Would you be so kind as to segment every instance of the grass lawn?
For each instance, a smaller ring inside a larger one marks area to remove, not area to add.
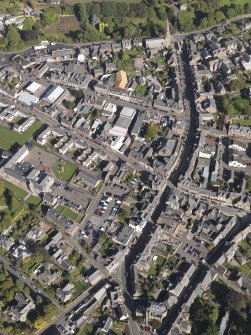
[[[1,232],[8,228],[17,220],[23,215],[26,210],[25,206],[22,202],[21,200],[25,197],[27,193],[21,189],[7,182],[3,181],[1,181],[1,188],[4,190],[8,190],[11,192],[6,195],[5,193],[1,194],[0,198],[0,202],[1,206],[6,206],[5,208],[0,211],[1,213],[1,217],[0,230]]]
[[[251,126],[251,120],[241,119],[236,119],[238,120],[234,120],[233,123],[235,125],[247,126]]]
[[[151,266],[149,271],[148,274],[151,275],[156,276],[157,274],[157,270],[156,266]]]
[[[27,203],[30,205],[39,206],[39,204],[43,201],[38,197],[36,197],[32,195],[27,199]]]
[[[121,322],[115,320],[113,324],[112,330],[113,332],[114,333],[118,335],[124,334],[123,333],[125,327],[125,323]]]
[[[239,246],[240,250],[240,251],[245,257],[250,258],[251,258],[251,247],[247,241],[247,239],[244,239],[240,244]]]
[[[156,264],[159,266],[163,266],[166,260],[167,259],[162,256],[158,255],[157,257]]]
[[[27,141],[40,129],[42,125],[42,121],[36,121],[26,132],[21,135],[12,130],[2,126],[0,126],[0,136],[1,140],[0,145],[3,149],[8,150],[13,145],[17,143],[17,144],[22,145]]]
[[[64,160],[60,160],[55,166],[54,164],[53,171],[54,173],[57,178],[67,182],[69,182],[75,173],[77,169],[78,168],[74,165]]]
[[[247,263],[245,264],[239,267],[241,268],[239,269],[240,271],[241,272],[246,275],[251,271],[251,270],[248,264]]]
[[[24,199],[27,194],[27,192],[20,188],[4,180],[0,180],[3,181],[4,185],[5,188],[9,190],[14,194],[16,198],[21,199],[21,200]]]
[[[78,215],[78,213],[77,213],[69,208],[68,208],[64,206],[59,204],[56,208],[57,211],[61,213],[65,216],[73,220],[75,220]]]
[[[69,42],[70,43],[76,36],[76,31],[82,30],[81,29],[80,23],[75,16],[67,16],[65,17],[61,17],[58,23],[57,23],[50,25],[50,27],[43,30],[43,38],[44,38],[57,41],[58,40],[65,40],[65,42]]]

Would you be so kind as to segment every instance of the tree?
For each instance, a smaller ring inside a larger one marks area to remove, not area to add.
[[[218,335],[219,333],[219,331],[217,327],[214,323],[213,324],[212,322],[203,334],[204,335]]]
[[[146,128],[145,138],[148,140],[150,140],[154,139],[158,132],[158,128],[157,125],[156,125],[153,123],[149,123]]]
[[[32,30],[33,26],[34,28],[35,23],[34,19],[30,17],[29,17],[25,19],[22,30]]]
[[[15,26],[9,25],[8,27],[8,31],[6,37],[7,47],[10,49],[16,49],[20,46],[21,42],[21,38],[19,32]]]
[[[229,292],[226,298],[226,303],[228,307],[228,308],[232,309],[236,312],[239,313],[244,309],[246,308],[246,301],[245,296],[232,290],[229,290]]]
[[[124,37],[127,38],[131,38],[135,36],[136,30],[135,26],[131,24],[124,28]]]
[[[88,22],[88,15],[86,5],[85,5],[81,3],[82,4],[79,4],[77,5],[78,17],[80,21],[86,23],[87,20]]]
[[[245,85],[244,81],[243,81],[239,79],[236,79],[231,81],[229,87],[230,85],[230,90],[233,91],[239,91],[245,87]]]
[[[38,316],[34,324],[35,328],[35,329],[39,330],[45,327],[47,323],[45,319],[41,316]]]
[[[36,31],[32,30],[25,30],[27,31],[22,31],[22,34],[21,32],[23,40],[28,41],[33,41],[37,39],[37,35]]]
[[[217,24],[218,23],[224,21],[226,18],[223,12],[219,11],[216,11],[214,15],[214,18]]]
[[[4,193],[5,189],[5,185],[3,180],[0,180],[0,198]]]
[[[103,1],[100,6],[101,10],[101,15],[104,16],[114,16],[114,17],[118,16],[117,7],[117,6],[116,2],[112,1]]]
[[[43,303],[43,299],[39,294],[36,299],[36,305],[39,305]]]
[[[91,3],[90,6],[89,10],[90,16],[96,15],[95,16],[99,17],[101,13],[100,3]]]
[[[167,19],[167,15],[166,8],[164,7],[160,7],[156,8],[156,11],[157,15],[160,20],[165,20]]]
[[[59,18],[60,12],[60,8],[58,7],[52,7],[54,8],[49,8],[45,9],[41,15],[41,21],[44,26],[48,26],[49,25],[57,22]]]

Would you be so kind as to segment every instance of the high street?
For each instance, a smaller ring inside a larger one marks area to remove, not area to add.
[[[179,58],[180,70],[182,74],[180,77],[183,82],[184,94],[188,102],[186,109],[186,111],[190,117],[190,121],[186,139],[184,139],[185,143],[180,158],[180,162],[173,174],[170,176],[169,180],[172,184],[176,185],[181,175],[184,175],[188,168],[189,164],[187,157],[192,154],[194,148],[194,144],[196,140],[197,114],[193,97],[194,97],[191,82],[189,68],[182,65],[188,63],[188,53],[184,45],[183,51]],[[134,305],[132,297],[133,293],[133,281],[131,272],[131,268],[136,256],[141,254],[150,240],[156,228],[155,224],[148,223],[144,229],[137,243],[127,256],[125,262],[125,272],[121,274],[122,276],[122,283],[124,291],[127,297],[127,306],[131,314],[132,318],[135,318]],[[152,221],[156,223],[160,215],[166,206],[166,202],[172,190],[169,186],[167,186],[161,196],[159,203],[152,216]],[[130,329],[133,328],[133,323],[129,321],[131,324]]]

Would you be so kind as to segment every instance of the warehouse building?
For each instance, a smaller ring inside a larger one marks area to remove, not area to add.
[[[22,91],[18,97],[18,100],[23,103],[29,106],[30,106],[39,102],[39,98],[27,92]]]
[[[110,129],[109,134],[113,136],[126,136],[128,132],[130,126],[135,116],[136,112],[136,110],[128,107],[123,107],[123,108],[120,113],[120,115],[118,119],[113,128]]]
[[[43,99],[47,102],[47,103],[52,104],[63,94],[64,90],[62,87],[58,86],[53,86],[47,90]]]

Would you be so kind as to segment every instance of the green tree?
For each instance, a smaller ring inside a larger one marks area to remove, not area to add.
[[[33,26],[34,28],[35,23],[34,19],[31,17],[27,17],[29,18],[26,18],[24,22],[23,27],[22,29],[25,30],[32,30]]]
[[[218,23],[224,21],[226,18],[223,12],[221,11],[216,11],[214,15],[214,18],[217,24]]]
[[[87,9],[85,4],[80,3],[80,4],[77,5],[78,15],[79,20],[82,22],[86,23],[88,20],[88,16]]]
[[[148,140],[153,140],[158,133],[158,129],[157,125],[153,123],[149,123],[146,128],[145,138]]]
[[[59,18],[60,12],[60,8],[58,7],[52,7],[54,8],[49,8],[45,9],[41,15],[41,21],[44,26],[48,26],[49,25],[57,22]]]
[[[124,28],[124,37],[127,38],[131,38],[135,36],[136,31],[136,27],[132,24]]]
[[[212,322],[203,334],[204,335],[218,335],[219,333],[219,331],[217,327],[214,323],[213,324]]]
[[[245,87],[245,83],[244,81],[239,79],[234,79],[236,80],[232,80],[229,86],[230,86],[230,90],[233,91],[239,91]]]
[[[10,49],[16,49],[20,46],[21,42],[21,39],[20,34],[16,27],[9,25],[6,37],[7,47]]]
[[[39,305],[43,303],[43,299],[39,294],[36,298],[36,305]]]
[[[233,309],[235,312],[239,313],[243,311],[246,307],[246,300],[245,296],[232,290],[229,290],[229,292],[226,298],[226,303],[229,309]]]

